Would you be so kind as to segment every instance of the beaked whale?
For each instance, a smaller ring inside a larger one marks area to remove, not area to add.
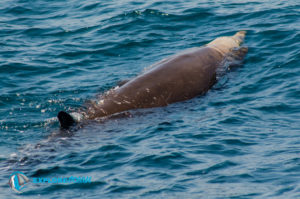
[[[203,94],[209,90],[216,82],[216,75],[219,68],[224,67],[225,61],[229,58],[232,60],[242,60],[247,52],[247,47],[241,47],[246,33],[245,31],[240,31],[232,36],[219,37],[206,45],[186,50],[180,53],[169,57],[157,63],[148,71],[136,77],[117,88],[111,90],[96,103],[91,103],[85,111],[76,112],[69,114],[61,110],[57,116],[59,120],[61,128],[66,129],[80,121],[93,119],[103,117],[133,109],[157,107],[165,106],[172,103],[187,100],[199,95]]]

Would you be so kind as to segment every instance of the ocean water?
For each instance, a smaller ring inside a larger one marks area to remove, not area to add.
[[[278,1],[232,1],[138,1],[122,0],[102,1],[86,0],[54,1],[37,0],[33,1],[13,0],[1,0],[0,8],[0,198],[216,198],[300,198],[300,7],[300,2],[296,0]],[[102,123],[93,122],[74,132],[61,134],[56,117],[59,110],[70,111],[82,106],[84,102],[116,86],[118,81],[135,77],[153,63],[184,49],[203,45],[217,37],[232,34],[240,30],[248,30],[245,43],[249,51],[242,65],[229,71],[219,81],[208,93],[190,100],[173,104],[166,107],[131,111],[132,117],[116,117]],[[15,171],[22,171],[29,179],[78,176],[91,176],[91,183],[30,184],[20,193],[15,193],[8,185],[9,176]]]

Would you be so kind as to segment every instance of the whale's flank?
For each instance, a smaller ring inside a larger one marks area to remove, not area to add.
[[[217,38],[203,47],[189,49],[161,61],[153,65],[150,70],[123,84],[119,88],[110,90],[111,91],[104,95],[98,103],[90,104],[82,115],[84,115],[84,119],[94,119],[133,109],[142,108],[147,108],[165,106],[171,103],[177,102],[189,99],[207,92],[216,81],[216,74],[217,70],[228,56],[232,58],[241,60],[248,51],[244,48],[240,47],[244,40],[246,31],[240,31],[230,37],[221,37]],[[75,120],[68,114],[64,112],[59,112],[58,117],[62,128],[67,128],[75,123]]]

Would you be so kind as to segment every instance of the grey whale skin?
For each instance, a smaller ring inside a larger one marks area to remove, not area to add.
[[[247,47],[240,47],[244,40],[246,31],[240,31],[232,36],[219,37],[206,45],[201,47],[191,48],[162,60],[154,65],[150,70],[140,75],[125,83],[121,86],[108,92],[96,103],[91,103],[86,110],[77,113],[69,114],[61,110],[57,116],[59,120],[61,128],[66,129],[80,121],[89,120],[114,114],[133,109],[157,107],[165,106],[172,103],[187,100],[199,95],[203,94],[209,90],[216,81],[216,74],[218,69],[224,65],[224,61],[229,57],[236,60],[242,60],[247,52]]]

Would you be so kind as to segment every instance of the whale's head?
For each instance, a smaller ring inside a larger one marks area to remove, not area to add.
[[[246,31],[240,31],[233,35],[234,36],[221,37],[217,38],[211,42],[206,45],[213,48],[215,48],[219,51],[224,54],[226,54],[230,52],[234,49],[240,47],[244,41],[245,35],[246,35]]]

